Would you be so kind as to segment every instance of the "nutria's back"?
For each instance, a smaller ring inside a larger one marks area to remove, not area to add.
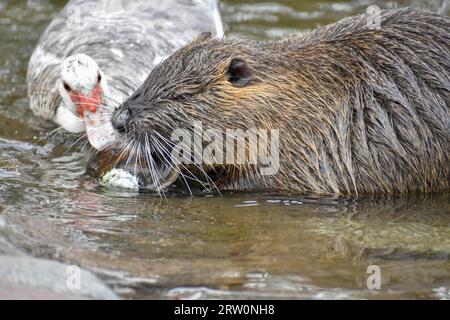
[[[284,40],[259,42],[237,38],[213,39],[205,35],[180,50],[155,69],[144,84],[115,114],[113,124],[122,131],[124,143],[149,137],[156,142],[162,136],[168,138],[176,128],[192,128],[193,121],[201,121],[205,127],[223,130],[257,128],[280,130],[280,168],[277,174],[268,176],[259,175],[257,170],[249,165],[215,165],[224,172],[216,184],[223,189],[268,189],[341,193],[346,194],[384,192],[430,191],[447,189],[449,184],[450,122],[450,18],[414,9],[382,11],[380,28],[372,28],[367,15],[348,18],[305,35]]]

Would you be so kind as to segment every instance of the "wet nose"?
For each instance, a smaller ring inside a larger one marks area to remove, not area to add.
[[[128,108],[118,108],[114,113],[112,118],[112,122],[113,126],[118,132],[123,133],[125,132],[126,126],[128,121],[130,117],[130,112]]]

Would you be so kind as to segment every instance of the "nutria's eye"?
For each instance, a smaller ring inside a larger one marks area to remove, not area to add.
[[[97,78],[98,82],[99,83],[100,83],[102,79],[102,77],[100,73],[98,75],[98,80]]]
[[[70,86],[64,81],[63,84],[65,90],[69,92],[72,91]]]
[[[251,70],[245,61],[236,57],[235,59],[232,59],[227,72],[228,79],[234,86],[239,87],[243,87],[249,84],[252,79],[252,74]]]
[[[173,100],[182,102],[184,101],[188,101],[192,99],[193,95],[194,94],[188,93],[185,93],[178,95],[173,98],[175,99]]]

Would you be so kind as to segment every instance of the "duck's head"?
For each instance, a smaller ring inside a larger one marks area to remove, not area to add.
[[[108,90],[106,78],[96,62],[90,57],[84,54],[76,54],[65,59],[62,65],[61,74],[61,81],[59,81],[59,91],[62,101],[56,113],[56,122],[65,129],[71,132],[86,132],[90,142],[93,147],[100,150],[103,149],[112,142],[114,131],[109,124],[111,110],[109,110],[107,101],[104,100]]]

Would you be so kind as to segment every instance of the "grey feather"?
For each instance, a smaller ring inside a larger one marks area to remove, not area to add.
[[[57,81],[60,77],[61,65],[65,58],[78,53],[84,53],[93,58],[108,77],[109,86],[114,93],[113,97],[120,101],[132,93],[145,79],[154,66],[171,53],[197,36],[201,32],[209,31],[218,36],[224,35],[216,0],[164,0],[158,1],[136,0],[131,1],[111,0],[71,0],[45,30],[30,60],[27,75],[28,92],[31,108],[36,115],[50,120],[54,119],[57,108],[61,100],[58,91]]]

